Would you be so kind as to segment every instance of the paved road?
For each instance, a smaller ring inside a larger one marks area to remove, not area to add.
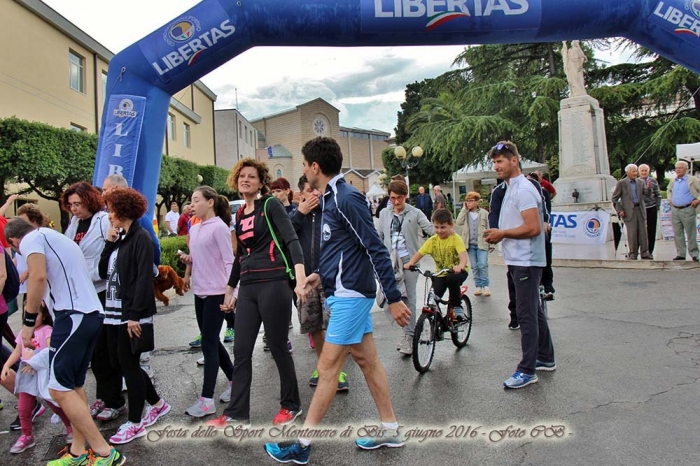
[[[519,332],[508,331],[504,269],[497,265],[491,269],[493,297],[475,299],[475,325],[469,345],[458,353],[449,341],[440,343],[430,372],[422,376],[394,348],[400,329],[389,323],[381,311],[374,312],[375,339],[390,379],[392,398],[404,432],[422,427],[415,435],[435,435],[441,438],[424,440],[412,439],[405,448],[372,452],[357,451],[350,438],[314,443],[311,464],[339,465],[380,464],[390,465],[468,463],[490,465],[619,465],[698,464],[697,433],[700,429],[697,380],[700,376],[700,320],[695,289],[698,283],[696,271],[632,271],[585,269],[560,269],[556,271],[557,300],[550,305],[550,320],[559,370],[542,376],[539,384],[519,391],[503,391],[502,381],[513,372],[519,358]],[[186,437],[156,441],[157,433],[121,447],[131,465],[187,464],[273,464],[263,451],[261,439],[191,438],[199,425],[183,414],[201,389],[201,370],[194,365],[200,353],[189,351],[187,344],[197,333],[191,295],[173,300],[169,308],[160,308],[156,323],[158,347],[153,362],[161,394],[174,406],[173,412],[151,429],[187,429]],[[349,393],[337,396],[327,417],[328,426],[338,428],[338,436],[350,425],[355,435],[361,426],[376,424],[377,416],[367,388],[356,365],[348,360],[346,367],[351,385]],[[270,422],[278,408],[278,381],[274,363],[259,339],[254,358],[252,417],[255,426],[270,434]],[[17,457],[6,454],[18,433],[0,434],[0,465],[41,464],[52,437],[62,432],[44,416],[36,424],[37,447]],[[304,411],[314,392],[305,382],[316,364],[306,338],[295,331],[292,337]],[[14,402],[4,392],[5,409],[0,414],[0,426],[7,426],[16,414]],[[101,426],[110,435],[118,426],[118,421]],[[225,380],[220,374],[217,392],[223,389]],[[465,438],[446,438],[451,430]],[[564,426],[544,431],[536,426]]]

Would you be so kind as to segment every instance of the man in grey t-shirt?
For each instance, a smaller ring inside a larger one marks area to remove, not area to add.
[[[521,341],[523,356],[515,373],[504,382],[504,388],[517,389],[538,382],[537,370],[552,371],[556,369],[553,346],[547,322],[539,298],[539,287],[542,271],[546,264],[542,198],[531,183],[523,176],[519,166],[520,155],[515,144],[509,141],[502,141],[492,148],[489,154],[499,178],[504,179],[507,186],[506,192],[502,202],[498,227],[484,231],[486,242],[494,244],[502,241],[503,259],[512,277],[515,288],[516,304],[516,312],[522,336]]]

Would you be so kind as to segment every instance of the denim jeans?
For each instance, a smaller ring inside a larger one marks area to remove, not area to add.
[[[489,258],[489,254],[488,250],[483,250],[471,245],[470,245],[468,251],[469,261],[476,288],[481,288],[489,286],[490,282],[489,277],[489,267],[488,262]]]

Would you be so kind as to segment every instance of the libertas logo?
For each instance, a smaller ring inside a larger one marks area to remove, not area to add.
[[[687,0],[685,6],[686,10],[693,14],[686,13],[672,6],[660,1],[653,14],[657,17],[662,19],[676,27],[674,31],[677,34],[685,34],[700,37],[700,8],[700,2],[696,0],[691,1]]]
[[[530,7],[528,0],[393,0],[393,2],[384,0],[374,0],[375,12],[375,18],[427,18],[426,30],[430,31],[454,19],[462,17],[487,17],[496,14],[501,14],[509,16],[520,15],[527,13]]]
[[[218,27],[213,27],[207,31],[190,40],[187,40],[194,35],[194,31],[200,32],[199,22],[190,18],[189,21],[179,20],[174,24],[167,27],[164,33],[164,40],[170,45],[174,45],[174,40],[187,42],[158,60],[152,63],[152,65],[161,77],[182,64],[186,62],[190,65],[206,50],[216,45],[220,39],[226,38],[234,34],[236,29],[231,23],[229,19],[224,20]]]

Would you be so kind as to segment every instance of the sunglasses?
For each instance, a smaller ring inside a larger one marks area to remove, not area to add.
[[[508,145],[504,143],[500,143],[496,145],[491,149],[500,152],[505,151],[509,152],[514,155],[516,155],[508,146]]]

